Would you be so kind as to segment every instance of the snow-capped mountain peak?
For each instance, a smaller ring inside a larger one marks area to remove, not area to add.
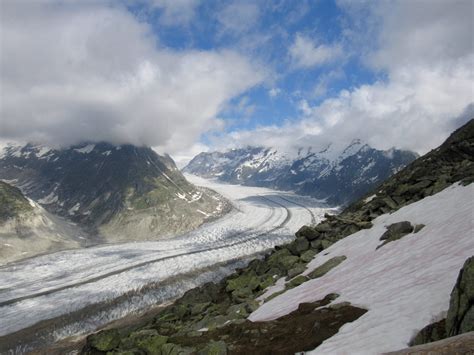
[[[284,190],[292,190],[300,194],[309,195],[326,200],[331,204],[349,203],[409,163],[417,157],[415,153],[393,149],[387,152],[375,149],[359,139],[353,139],[348,145],[338,141],[320,146],[300,147],[294,155],[274,148],[256,147],[249,147],[237,149],[232,149],[226,152],[200,153],[184,168],[185,172],[208,178],[217,178],[222,181],[253,186],[261,186]]]

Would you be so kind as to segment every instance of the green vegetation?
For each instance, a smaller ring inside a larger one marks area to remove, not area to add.
[[[23,213],[31,212],[33,208],[28,200],[24,196],[19,189],[8,184],[4,182],[0,181],[0,223],[4,223],[7,219],[16,217]]]

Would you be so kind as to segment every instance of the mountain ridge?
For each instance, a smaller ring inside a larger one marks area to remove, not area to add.
[[[224,152],[199,153],[182,171],[207,178],[216,178],[224,182],[254,186],[267,187],[280,190],[290,190],[303,195],[307,195],[324,200],[329,204],[336,205],[346,205],[358,198],[394,173],[398,171],[417,157],[415,153],[392,148],[386,151],[377,150],[358,139],[354,139],[348,145],[335,147],[333,143],[317,149],[309,147],[299,149],[296,155],[281,152],[274,148],[256,147],[249,146],[245,148],[234,149]]]
[[[46,210],[69,220],[85,228],[91,235],[103,237],[104,241],[146,240],[172,236],[193,229],[204,222],[219,216],[229,208],[223,198],[212,192],[194,186],[186,180],[168,155],[161,156],[148,147],[138,147],[130,145],[115,146],[107,143],[84,143],[79,145],[61,149],[56,149],[38,145],[29,144],[22,146],[7,146],[0,156],[0,178],[20,188],[24,194],[43,206]]]

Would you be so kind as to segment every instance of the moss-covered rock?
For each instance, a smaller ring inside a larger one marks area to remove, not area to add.
[[[440,340],[446,338],[445,318],[440,321],[430,324],[422,329],[415,337],[410,343],[410,346],[414,346],[428,343]]]
[[[300,257],[301,261],[305,262],[303,263],[308,263],[316,256],[316,252],[313,250],[306,250]]]
[[[392,241],[398,240],[414,231],[414,226],[410,222],[406,221],[402,221],[400,222],[394,223],[388,226],[386,232],[384,232],[380,239],[383,243],[377,247],[377,249]]]
[[[337,266],[345,260],[346,260],[346,256],[339,256],[332,258],[320,266],[318,267],[310,273],[308,275],[309,278],[313,279],[321,277],[331,270]]]
[[[141,349],[146,351],[149,355],[161,355],[161,348],[163,344],[167,343],[169,337],[161,335],[154,329],[145,329],[140,331],[132,332],[128,338]]]
[[[162,345],[161,350],[161,355],[188,355],[194,353],[193,349],[189,348],[182,347],[176,344],[171,343],[167,343]]]
[[[231,292],[235,290],[239,290],[245,288],[246,288],[252,291],[258,288],[260,284],[260,280],[254,271],[250,271],[239,276],[231,279],[227,279],[227,284],[226,291]]]
[[[287,248],[292,254],[296,256],[300,256],[303,252],[309,249],[310,245],[310,244],[307,239],[302,237],[298,237],[298,238],[287,246]]]
[[[306,265],[304,264],[297,264],[297,265],[288,271],[287,279],[289,280],[302,273],[306,270]]]
[[[449,337],[471,331],[474,331],[474,257],[471,257],[464,263],[450,297],[450,305],[446,320],[446,332]]]
[[[203,349],[198,352],[198,355],[226,355],[227,353],[227,346],[225,342],[223,341],[212,341],[203,348]]]
[[[104,330],[97,333],[91,335],[87,337],[87,343],[94,349],[101,351],[108,351],[113,349],[117,347],[120,343],[121,337],[119,332],[115,329],[111,329],[109,330]]]
[[[312,241],[319,238],[320,237],[320,233],[313,228],[309,226],[303,226],[295,234],[297,238],[303,237],[309,241]]]
[[[204,302],[202,303],[197,303],[192,305],[191,308],[191,315],[193,316],[202,314],[211,304],[210,302]]]
[[[300,275],[291,280],[286,284],[286,288],[289,289],[296,287],[300,285],[309,280],[308,276]]]

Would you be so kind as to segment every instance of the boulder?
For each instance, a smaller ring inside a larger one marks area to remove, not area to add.
[[[308,241],[312,241],[317,239],[320,237],[320,233],[318,231],[311,227],[307,226],[303,226],[295,234],[297,238],[301,237],[307,239]]]
[[[422,329],[415,337],[410,343],[410,346],[414,346],[428,343],[440,340],[446,338],[445,319],[440,320],[440,321],[430,324]]]
[[[287,246],[288,250],[294,255],[299,256],[305,251],[309,249],[310,245],[307,239],[302,237],[299,237],[294,241]]]
[[[246,318],[249,314],[247,311],[247,304],[245,303],[238,303],[240,304],[236,304],[229,307],[226,314],[232,318]]]
[[[414,228],[413,233],[417,233],[422,230],[425,226],[424,224],[418,224],[414,226]]]
[[[326,249],[333,244],[333,242],[327,239],[319,239],[321,240],[316,240],[311,242],[311,249],[313,249],[318,252],[322,251],[322,250]]]
[[[194,304],[191,308],[191,315],[193,316],[202,314],[211,304],[210,302],[203,302],[205,303],[200,303]]]
[[[97,333],[91,335],[87,337],[87,343],[93,348],[100,351],[108,351],[113,349],[117,347],[120,343],[121,337],[119,332],[115,329],[111,329],[109,330],[104,330]]]
[[[289,282],[286,284],[286,288],[289,289],[296,287],[309,280],[309,279],[307,276],[301,275],[293,279]]]
[[[446,320],[446,332],[448,336],[453,336],[474,330],[474,257],[470,257],[465,263],[459,274],[455,285],[452,291],[450,299],[450,304]]]
[[[194,353],[193,349],[188,348],[184,348],[176,344],[171,343],[167,343],[162,345],[161,350],[161,355],[186,355]]]
[[[206,345],[203,349],[198,352],[198,355],[227,355],[227,347],[224,341],[212,341]]]
[[[408,234],[413,232],[414,228],[409,221],[403,221],[401,222],[393,223],[387,227],[387,231],[381,236],[380,240],[390,240],[390,241],[398,239]]]
[[[299,257],[297,256],[292,255],[290,251],[289,250],[285,248],[277,251],[271,255],[268,259],[268,264],[272,267],[282,270],[286,271],[290,269],[293,265],[299,261]]]
[[[321,277],[331,270],[332,269],[337,266],[345,260],[346,260],[346,256],[338,256],[329,260],[320,266],[318,267],[310,273],[308,275],[309,278],[313,279]]]
[[[306,270],[306,265],[302,264],[297,264],[297,265],[288,271],[288,273],[287,280],[291,279],[296,276],[300,274]]]
[[[331,225],[329,224],[330,223],[324,222],[319,224],[315,227],[315,231],[321,233],[329,232],[331,229]],[[330,217],[333,218],[333,216]]]
[[[130,337],[139,348],[145,350],[147,354],[154,355],[161,355],[161,346],[168,342],[168,337],[160,335],[157,331],[153,329],[148,330],[139,330],[141,331],[131,333]]]
[[[309,262],[315,257],[316,253],[315,251],[311,250],[306,250],[300,257],[301,261],[305,262],[303,263],[307,263]]]
[[[256,290],[260,284],[260,280],[254,271],[250,271],[232,279],[228,279],[227,282],[226,291],[229,292],[240,289],[247,288],[251,291]]]

